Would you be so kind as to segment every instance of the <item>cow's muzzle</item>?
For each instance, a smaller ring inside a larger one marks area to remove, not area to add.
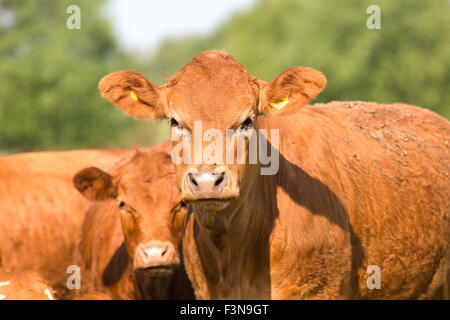
[[[224,167],[217,167],[213,169],[203,170],[199,170],[195,168],[190,168],[184,176],[182,190],[184,200],[189,200],[193,201],[197,200],[220,199],[226,199],[233,198],[237,196],[236,190],[233,192],[233,180],[231,172]]]
[[[178,255],[173,244],[168,241],[159,241],[155,240],[145,244],[139,244],[137,248],[134,260],[134,269],[137,270],[143,271],[150,276],[164,276],[172,272],[179,263]]]

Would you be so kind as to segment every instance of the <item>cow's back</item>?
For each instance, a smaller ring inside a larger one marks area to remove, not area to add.
[[[73,188],[72,177],[77,171],[88,166],[96,166],[106,168],[110,168],[124,155],[133,150],[114,151],[106,150],[82,150],[78,151],[27,153],[0,157],[0,272],[11,272],[27,270],[34,270],[42,273],[52,286],[56,286],[57,292],[61,294],[65,291],[65,279],[70,275],[65,272],[68,266],[74,264],[73,255],[80,226],[89,203]]]
[[[361,297],[413,298],[430,296],[443,282],[442,278],[446,273],[445,257],[448,253],[449,211],[450,204],[449,155],[448,139],[450,135],[450,122],[427,110],[402,104],[384,105],[365,102],[334,102],[326,105],[320,104],[307,106],[297,113],[271,121],[271,126],[280,128],[280,147],[283,158],[329,188],[343,206],[349,219],[352,236],[352,257]],[[366,285],[367,269],[371,265],[379,266],[381,271],[381,290],[369,290]],[[297,180],[296,184],[304,183]],[[320,198],[320,194],[314,196]]]

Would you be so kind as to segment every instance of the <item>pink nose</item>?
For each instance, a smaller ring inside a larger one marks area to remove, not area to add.
[[[144,269],[152,267],[165,267],[172,266],[178,264],[177,256],[174,245],[170,242],[166,241],[152,241],[146,244],[139,244],[137,248],[136,255],[134,261],[134,269]]]
[[[187,185],[191,191],[194,195],[198,195],[202,197],[220,197],[223,191],[227,184],[227,174],[223,171],[218,172],[206,171],[200,171],[202,172],[193,173],[191,172],[186,175],[186,179]]]

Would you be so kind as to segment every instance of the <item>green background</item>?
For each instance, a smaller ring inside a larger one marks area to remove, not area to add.
[[[120,47],[112,32],[112,22],[102,12],[103,1],[21,0],[0,0],[0,20],[6,11],[14,13],[15,21],[9,25],[0,21],[0,153],[6,153],[41,150],[62,150],[79,148],[151,145],[168,137],[168,126],[166,122],[136,121],[125,116],[99,95],[97,85],[100,78],[110,72],[125,69],[138,71],[157,84],[164,83],[163,74],[170,76],[199,52],[210,49],[220,49],[229,52],[257,77],[269,81],[287,68],[300,65],[316,68],[327,76],[328,85],[315,101],[326,102],[334,100],[363,100],[384,103],[402,102],[431,109],[449,119],[450,112],[450,0],[421,1],[393,0],[366,1],[362,0],[260,0],[250,9],[236,14],[213,33],[207,36],[166,40],[154,54],[138,57]],[[66,8],[73,3],[81,7],[81,30],[66,29]],[[369,16],[365,10],[374,3],[381,8],[381,30],[369,30],[365,24]]]

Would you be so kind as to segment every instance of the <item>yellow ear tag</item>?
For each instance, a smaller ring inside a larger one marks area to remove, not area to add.
[[[283,99],[281,101],[270,103],[270,105],[274,108],[278,110],[280,110],[288,104],[289,100],[288,101],[289,96],[289,95],[287,96]]]
[[[133,91],[130,92],[130,96],[133,100],[137,101],[138,99],[138,98],[135,92]]]

